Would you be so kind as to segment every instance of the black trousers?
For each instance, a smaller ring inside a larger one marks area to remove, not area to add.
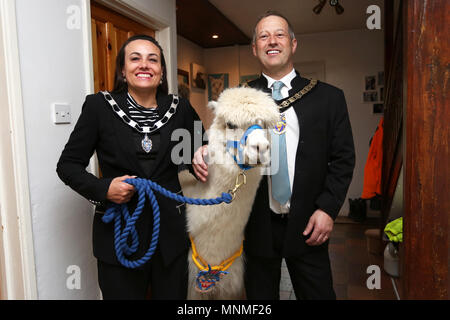
[[[247,299],[252,300],[279,300],[282,257],[281,252],[288,219],[287,216],[283,218],[274,216],[271,218],[273,242],[276,256],[270,258],[254,256],[246,254],[246,260],[245,283]],[[329,257],[327,249],[324,249],[305,254],[297,257],[286,257],[285,260],[297,300],[335,300],[336,296],[333,287],[332,275]]]
[[[180,255],[169,265],[165,266],[158,248],[142,270],[138,270],[126,268],[120,265],[112,265],[98,260],[98,278],[99,284],[104,300],[142,300],[146,298],[149,288],[151,292],[150,297],[155,300],[184,300],[187,296],[188,269],[187,260],[187,255],[188,251]]]

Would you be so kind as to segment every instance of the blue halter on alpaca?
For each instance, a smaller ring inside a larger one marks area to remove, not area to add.
[[[226,149],[232,156],[234,160],[243,171],[248,170],[254,167],[250,165],[246,165],[242,162],[244,161],[243,156],[243,146],[245,146],[247,138],[251,132],[257,129],[261,129],[263,128],[259,125],[254,125],[250,126],[244,133],[240,141],[231,140],[227,140]],[[231,154],[230,149],[233,149],[237,149],[237,153],[238,157],[236,157],[236,155]]]

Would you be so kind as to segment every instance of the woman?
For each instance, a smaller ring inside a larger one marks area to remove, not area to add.
[[[179,141],[171,141],[171,134],[175,129],[184,128],[193,134],[194,120],[200,120],[187,100],[168,94],[166,65],[162,49],[154,38],[144,35],[138,35],[130,38],[124,43],[117,56],[114,91],[109,95],[99,93],[87,96],[82,112],[57,165],[57,172],[61,180],[81,195],[97,205],[93,228],[93,250],[98,262],[98,280],[104,299],[145,299],[149,285],[152,299],[185,299],[187,287],[187,255],[189,242],[186,230],[184,206],[155,192],[160,208],[160,231],[158,247],[149,262],[137,269],[128,269],[122,266],[117,259],[114,249],[113,223],[105,224],[101,219],[108,202],[120,204],[128,202],[130,212],[134,211],[137,201],[134,187],[124,182],[125,179],[137,177],[150,179],[173,192],[179,192],[178,169],[171,159],[171,150]],[[141,258],[147,250],[151,240],[153,219],[151,206],[147,203],[136,225],[140,244],[138,250],[128,258],[134,260]],[[97,178],[85,170],[94,151],[96,151],[103,177]],[[115,100],[117,107],[110,102]]]

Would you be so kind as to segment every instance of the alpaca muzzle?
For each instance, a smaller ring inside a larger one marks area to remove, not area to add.
[[[226,147],[227,152],[231,155],[238,166],[243,170],[248,170],[252,168],[257,165],[259,160],[255,161],[255,165],[249,164],[248,158],[244,155],[244,148],[247,144],[248,136],[255,130],[261,130],[263,129],[260,125],[256,124],[251,126],[245,131],[243,135],[239,141],[233,140],[227,140]],[[232,149],[237,152],[231,152]],[[260,147],[255,147],[258,148]]]

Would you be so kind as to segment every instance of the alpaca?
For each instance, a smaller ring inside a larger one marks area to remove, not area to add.
[[[198,255],[203,267],[219,265],[231,257],[237,256],[225,273],[220,275],[220,281],[216,282],[207,292],[199,292],[197,284],[197,277],[200,271],[192,256],[192,247],[188,256],[189,270],[189,276],[188,299],[239,299],[243,297],[244,287],[243,279],[244,265],[244,257],[241,253],[244,236],[244,229],[248,219],[258,186],[262,177],[261,164],[267,164],[270,160],[270,144],[267,130],[258,129],[251,132],[247,138],[247,143],[243,149],[243,162],[259,166],[245,171],[246,183],[242,185],[236,193],[234,200],[229,204],[223,203],[219,205],[207,206],[187,205],[187,228]],[[231,88],[222,92],[217,102],[210,102],[209,107],[213,108],[215,116],[208,134],[209,139],[208,150],[208,179],[206,183],[180,180],[183,186],[183,192],[185,196],[197,198],[214,198],[234,187],[236,182],[236,176],[242,183],[241,169],[226,148],[226,141],[230,139],[239,141],[244,131],[253,124],[257,123],[263,128],[273,127],[279,118],[277,106],[271,97],[265,93],[251,88]],[[211,275],[207,273],[206,278]]]

